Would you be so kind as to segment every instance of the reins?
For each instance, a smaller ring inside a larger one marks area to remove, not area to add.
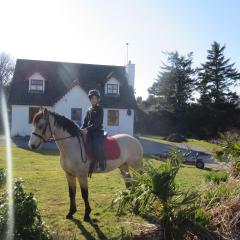
[[[85,163],[87,160],[86,153],[85,155],[85,159],[83,156],[83,152],[81,140],[82,140],[84,146],[84,141],[81,133],[79,130],[79,135],[78,133],[75,137],[75,135],[71,135],[66,137],[58,138],[54,138],[53,134],[49,120],[49,116],[48,114],[47,122],[48,123],[46,123],[41,135],[36,133],[37,132],[32,132],[32,134],[38,137],[45,143],[52,141],[56,142],[59,141],[66,139],[71,138],[77,137],[80,147],[82,161]],[[51,132],[51,136],[50,138],[46,140],[42,135],[43,135],[45,134],[48,126],[49,126],[50,132]]]

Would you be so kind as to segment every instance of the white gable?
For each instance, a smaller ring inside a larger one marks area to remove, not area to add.
[[[80,108],[82,111],[82,121],[88,109],[91,105],[91,104],[85,91],[78,85],[76,85],[53,106],[54,111],[63,115],[71,119],[71,112],[73,108]]]
[[[40,73],[36,72],[30,76],[29,79],[30,81],[31,79],[44,80],[45,82],[45,79]]]

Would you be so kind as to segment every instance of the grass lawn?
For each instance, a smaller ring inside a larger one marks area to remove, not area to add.
[[[60,166],[58,154],[51,151],[34,152],[24,149],[12,147],[13,157],[13,173],[14,177],[19,177],[23,178],[26,192],[34,192],[37,199],[39,210],[44,220],[52,231],[57,231],[69,240],[74,236],[78,239],[119,239],[122,226],[127,231],[133,231],[135,224],[131,225],[125,222],[145,222],[142,218],[129,214],[119,217],[116,216],[114,210],[109,208],[113,195],[125,187],[123,180],[118,170],[105,174],[95,174],[89,182],[89,198],[91,206],[93,210],[91,215],[95,220],[95,224],[86,223],[83,221],[84,205],[81,196],[79,186],[77,189],[77,202],[78,212],[74,215],[75,220],[71,221],[64,218],[67,213],[69,208],[68,188],[64,173]],[[193,190],[197,189],[206,171],[197,169],[191,166],[186,166],[181,169],[177,177],[177,182],[183,190]],[[0,145],[0,168],[5,166],[5,148]],[[159,164],[159,162],[152,160],[155,164]]]
[[[190,139],[188,139],[188,142],[178,143],[170,142],[163,139],[165,138],[161,136],[151,135],[143,135],[139,136],[144,139],[148,139],[151,140],[165,144],[168,144],[174,146],[186,146],[195,148],[202,149],[206,151],[211,154],[214,154],[216,151],[221,149],[221,147],[219,145],[208,142],[204,140]]]

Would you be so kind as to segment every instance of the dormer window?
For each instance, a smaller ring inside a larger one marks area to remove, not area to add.
[[[110,95],[119,95],[119,84],[118,80],[114,78],[111,78],[106,82],[105,87],[105,94]]]
[[[107,94],[119,94],[118,84],[107,84]]]
[[[42,75],[38,73],[34,73],[30,78],[29,76],[29,92],[44,93],[45,89],[45,80],[42,76]]]
[[[38,91],[43,92],[44,90],[44,82],[43,80],[35,79],[31,79],[30,82],[30,91]]]

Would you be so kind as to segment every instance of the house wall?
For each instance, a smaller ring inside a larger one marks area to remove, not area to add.
[[[112,135],[120,133],[125,133],[133,135],[134,113],[132,109],[130,117],[127,113],[127,109],[113,109],[107,108],[109,109],[104,109],[104,118],[103,123],[105,131],[107,131],[109,135]],[[91,104],[85,91],[80,88],[79,86],[75,86],[53,106],[52,110],[65,116],[71,119],[71,108],[82,108],[82,121],[83,121],[87,111]],[[19,135],[23,136],[31,134],[32,130],[32,126],[28,123],[29,119],[29,106],[19,105],[12,105],[12,121],[11,134],[12,136]],[[108,120],[107,118],[108,114],[108,110],[119,110],[119,126],[108,126]]]
[[[29,107],[31,107],[32,106],[22,105],[12,105],[11,118],[11,136],[15,136],[18,135],[23,136],[30,135],[32,131],[32,125],[33,124],[29,123]],[[46,107],[50,110],[51,110],[51,107]],[[38,106],[34,106],[32,107],[36,107]]]
[[[77,86],[74,87],[64,96],[54,105],[53,109],[54,111],[63,115],[71,119],[71,108],[81,108],[82,110],[82,121],[84,120],[84,116],[85,116],[88,109],[91,104],[85,91],[81,89],[81,87],[77,85]]]
[[[115,109],[107,108],[109,109],[104,109],[104,127],[105,131],[107,131],[109,135],[119,134],[120,133],[124,133],[128,134],[133,135],[134,117],[134,112],[132,109],[130,117],[127,113],[127,109]],[[119,110],[119,126],[108,126],[108,118],[107,120],[108,114],[108,110]]]
[[[29,108],[28,106],[20,105],[12,105],[12,113],[11,120],[12,118],[11,129],[11,135],[14,136],[19,135],[23,136],[28,135],[31,133],[31,127],[29,123],[28,124],[29,118]]]

